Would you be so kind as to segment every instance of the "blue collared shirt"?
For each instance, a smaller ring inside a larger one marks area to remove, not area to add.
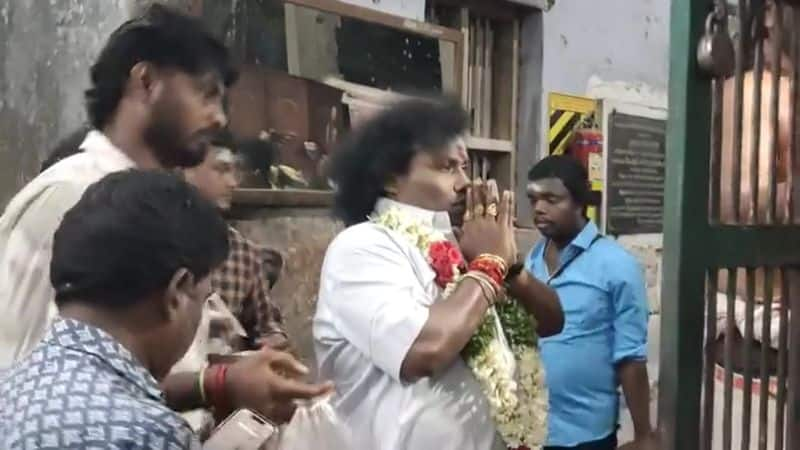
[[[552,279],[544,259],[546,240],[537,243],[526,260],[526,267],[537,279],[547,282],[558,293],[565,315],[563,333],[540,340],[541,353],[546,373],[550,396],[548,445],[570,447],[604,438],[616,431],[619,408],[618,383],[614,366],[621,361],[646,359],[648,305],[642,268],[633,256],[610,238],[595,239],[599,234],[597,227],[590,221],[568,246],[561,252],[559,266],[566,267]]]
[[[62,449],[97,449],[114,448],[160,450],[176,450],[199,449],[200,445],[187,423],[167,407],[156,380],[123,346],[104,331],[75,320],[59,319],[54,322],[45,338],[30,355],[4,374],[5,378],[0,381],[0,448],[5,450]]]

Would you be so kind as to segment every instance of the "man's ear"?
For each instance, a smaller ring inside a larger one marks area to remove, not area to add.
[[[156,66],[148,62],[142,61],[135,64],[131,69],[129,74],[128,89],[135,95],[148,102],[157,96],[163,88],[160,82],[160,72]]]
[[[195,287],[195,277],[187,268],[179,268],[173,275],[169,283],[164,296],[163,312],[167,320],[171,321],[175,319],[179,312],[184,309],[188,303],[193,301],[192,293]]]

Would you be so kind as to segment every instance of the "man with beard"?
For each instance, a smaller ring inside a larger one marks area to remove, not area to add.
[[[226,125],[223,96],[236,77],[227,49],[196,20],[160,5],[153,5],[141,16],[125,23],[112,34],[90,71],[91,86],[86,93],[87,112],[93,129],[81,145],[82,152],[60,161],[30,182],[12,199],[0,220],[0,371],[8,369],[36,345],[55,316],[54,291],[49,282],[53,235],[65,212],[76,203],[88,186],[110,173],[132,168],[161,169],[196,165],[203,160],[211,136]],[[303,386],[304,391],[283,391],[265,380],[263,374],[252,370],[233,370],[229,370],[229,407],[247,406],[278,419],[285,419],[291,411],[291,402],[257,400],[252,390],[254,386],[263,393],[275,389],[268,397],[285,401],[296,394],[306,396],[325,391],[325,386]],[[202,374],[182,374],[163,381],[167,401],[175,410],[191,409],[205,405],[198,381]]]

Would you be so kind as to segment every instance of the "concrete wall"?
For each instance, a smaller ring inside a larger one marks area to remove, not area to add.
[[[581,95],[586,92],[589,81],[593,76],[606,81],[620,81],[665,91],[668,83],[669,19],[670,2],[666,0],[605,0],[601,2],[589,0],[567,0],[556,2],[555,6],[543,16],[543,45],[542,84],[544,93],[557,92]],[[544,95],[542,107],[546,108],[547,96]]]
[[[144,7],[149,1],[137,0],[0,0],[0,211],[4,208],[14,193],[37,173],[40,162],[57,141],[85,121],[83,93],[87,86],[89,68],[110,33],[132,14]],[[172,0],[165,3],[180,7],[188,5],[188,0]]]
[[[129,2],[121,0],[96,0],[92,1],[66,0],[52,1],[26,0],[0,0],[0,208],[4,207],[8,200],[22,185],[36,174],[40,161],[57,139],[79,125],[85,118],[82,96],[87,83],[88,68],[108,35],[127,15]]]

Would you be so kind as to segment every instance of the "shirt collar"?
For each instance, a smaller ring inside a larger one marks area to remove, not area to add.
[[[594,240],[598,235],[599,231],[596,225],[590,219],[581,231],[573,240],[570,245],[580,248],[583,250],[587,250]]]
[[[567,247],[571,247],[580,249],[584,251],[588,249],[599,234],[599,231],[596,225],[591,221],[587,221],[587,223],[584,227],[570,243]],[[544,252],[550,240],[545,240],[539,242],[533,249],[530,254],[527,261],[528,266],[532,267],[534,260],[540,258],[544,258]],[[562,252],[562,259],[565,255]]]
[[[92,130],[87,135],[81,144],[80,149],[88,153],[94,154],[100,167],[110,172],[123,170],[136,167],[136,164],[123,152],[117,147],[101,132],[97,130]]]
[[[152,375],[126,348],[110,335],[101,329],[73,319],[59,318],[52,325],[44,339],[47,343],[95,356],[111,367],[121,376],[129,381],[149,396],[163,402],[163,393]]]
[[[384,197],[377,201],[374,212],[378,215],[382,214],[390,210],[395,209],[426,225],[446,234],[452,233],[451,223],[447,211],[441,212],[429,210],[403,203]]]

